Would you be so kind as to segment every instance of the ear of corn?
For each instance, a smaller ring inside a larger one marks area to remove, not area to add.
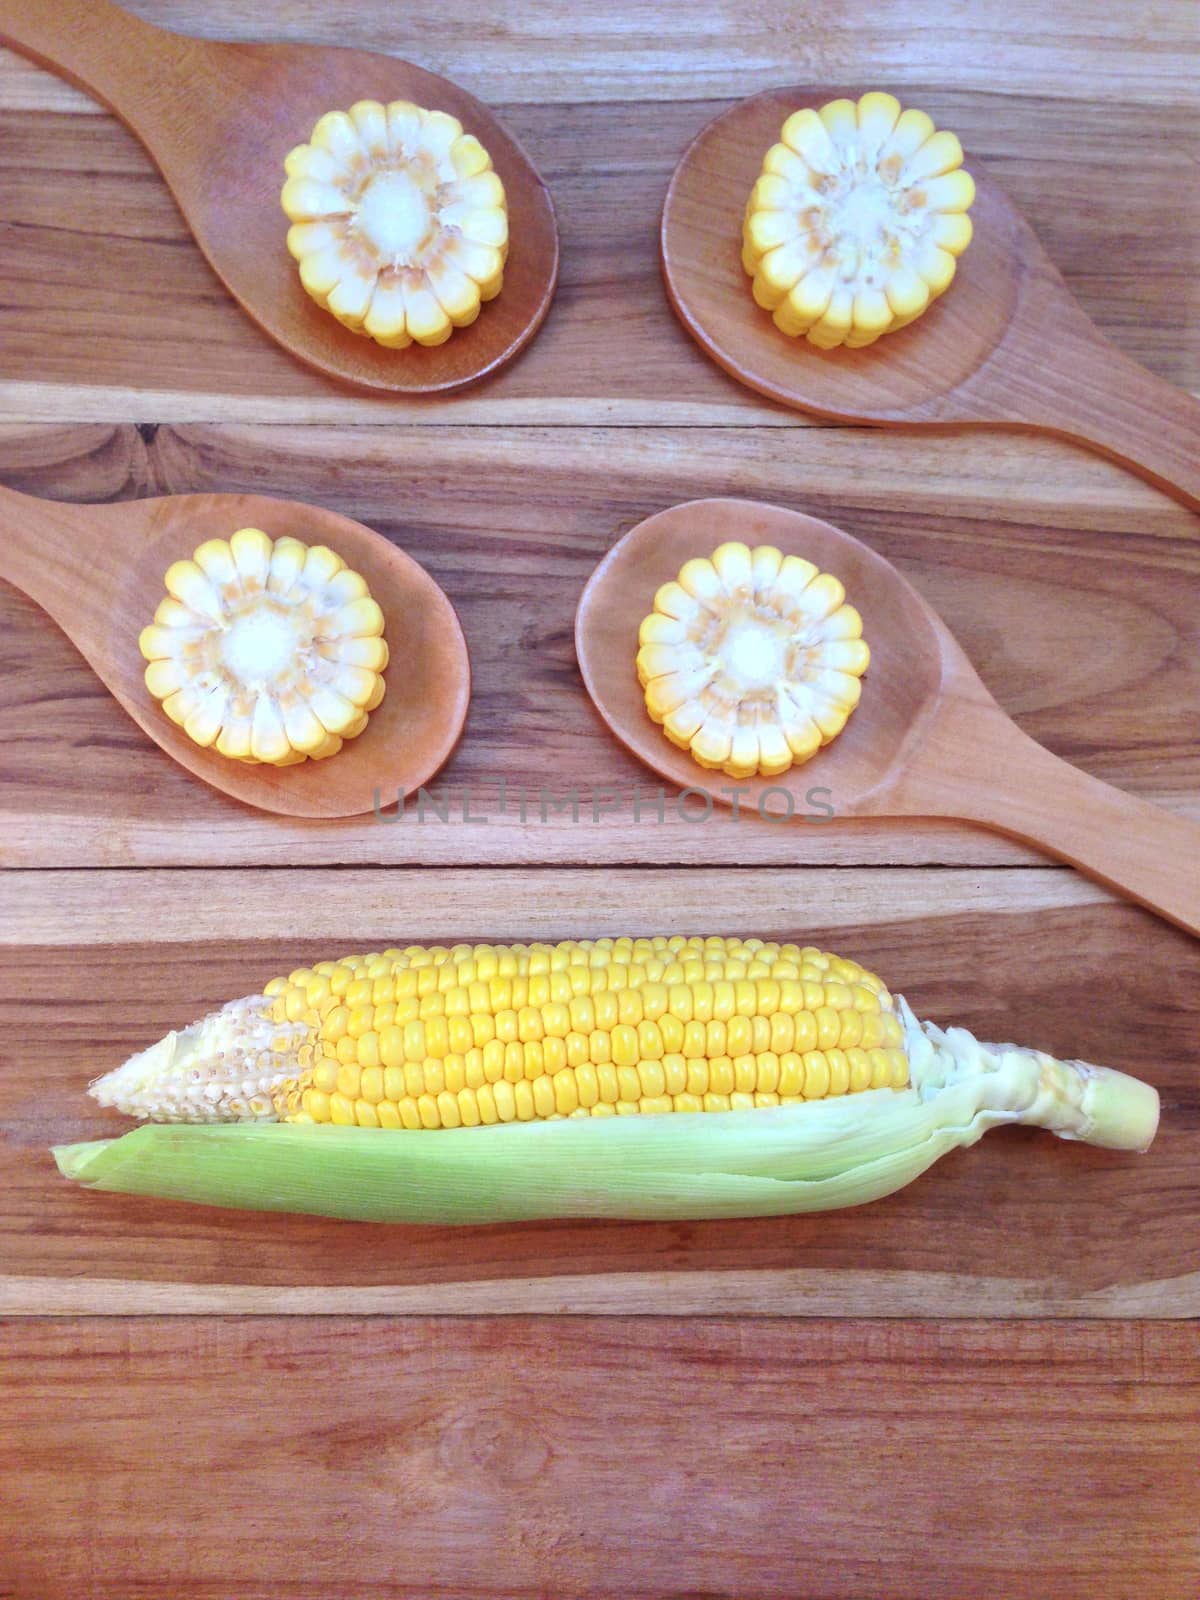
[[[938,130],[925,112],[902,108],[894,96],[877,92],[796,111],[784,124],[779,142],[769,150],[747,205],[743,228],[743,265],[753,279],[754,297],[786,335],[806,337],[820,348],[864,346],[918,318],[949,285],[973,232],[967,213],[975,197],[975,183],[962,167],[963,149],[954,134]]]
[[[1002,1123],[1027,1122],[1069,1138],[1122,1149],[1145,1148],[1156,1130],[1157,1097],[1151,1088],[1119,1073],[924,1025],[868,971],[813,948],[735,940],[656,939],[394,950],[304,968],[140,1054],[92,1086],[97,1098],[137,1116],[165,1119],[118,1139],[60,1148],[55,1153],[62,1173],[88,1186],[222,1204],[374,1220],[472,1222],[556,1216],[709,1217],[826,1209],[879,1198],[917,1177],[939,1156]]]
[[[701,766],[720,769],[735,778],[779,774],[810,758],[839,733],[858,702],[869,657],[859,613],[846,602],[842,583],[810,562],[772,547],[731,542],[721,545],[709,559],[693,559],[655,595],[654,610],[641,624],[636,665],[648,712],[674,744],[688,750]]]
[[[364,580],[331,550],[284,537],[274,541],[258,529],[241,529],[229,541],[214,539],[199,546],[191,559],[175,562],[164,576],[168,593],[139,639],[148,689],[195,743],[237,760],[284,765],[331,756],[366,727],[368,715],[382,701],[388,652],[382,636],[384,619]]]
[[[439,344],[476,319],[482,303],[500,293],[509,237],[505,191],[486,150],[452,115],[402,102],[360,101],[347,112],[329,112],[317,122],[309,143],[295,148],[286,159],[281,204],[292,224],[287,239],[306,292],[350,329],[390,348]]]

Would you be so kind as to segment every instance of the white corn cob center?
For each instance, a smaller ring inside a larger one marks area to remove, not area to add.
[[[840,732],[858,702],[869,655],[858,611],[846,603],[843,584],[810,562],[765,545],[752,550],[737,541],[721,545],[710,558],[687,561],[675,582],[664,585],[655,596],[654,611],[640,625],[637,668],[649,715],[704,768],[720,768],[733,777],[780,774],[796,763],[806,761]]]
[[[233,759],[282,765],[328,757],[365,728],[369,712],[382,701],[388,653],[383,637],[383,617],[364,580],[331,550],[284,537],[274,542],[258,529],[242,529],[229,540],[209,540],[189,560],[173,563],[164,577],[168,593],[139,639],[148,689],[194,742]]]
[[[291,222],[287,246],[298,262],[304,289],[348,327],[389,348],[439,344],[476,319],[482,303],[500,292],[508,241],[506,196],[486,149],[454,117],[403,102],[360,101],[347,112],[330,112],[317,122],[310,141],[289,153],[281,203]]]
[[[754,279],[755,298],[790,336],[804,334],[821,347],[862,346],[916,318],[951,283],[956,260],[972,238],[967,212],[975,196],[974,182],[961,167],[963,152],[956,135],[937,129],[924,111],[902,109],[893,96],[871,92],[858,101],[840,100],[794,113],[783,126],[781,140],[767,153],[745,217],[743,263]]]

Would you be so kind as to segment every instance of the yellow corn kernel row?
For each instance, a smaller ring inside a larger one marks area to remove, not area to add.
[[[297,1051],[299,1074],[276,1092],[278,1113],[289,1119],[417,1129],[589,1115],[746,1109],[908,1083],[902,1025],[880,980],[856,964],[811,948],[735,939],[569,941],[559,945],[422,947],[317,964],[267,985],[273,1021],[307,1024],[312,1040]]]
[[[714,1111],[796,1103],[874,1088],[903,1088],[908,1082],[908,1060],[903,1048],[877,1048],[719,1056],[709,1059],[676,1054],[623,1066],[590,1062],[553,1070],[517,1071],[511,1056],[488,1059],[488,1050],[389,1067],[322,1060],[313,1071],[309,1086],[286,1093],[286,1119],[415,1129],[466,1126],[583,1115]]]

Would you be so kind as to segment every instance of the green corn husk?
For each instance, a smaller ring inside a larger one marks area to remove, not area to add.
[[[994,1125],[1022,1122],[1110,1148],[1145,1149],[1157,1124],[1158,1098],[1153,1088],[1122,1074],[1011,1047],[982,1046],[967,1033],[918,1024],[905,1009],[916,1085],[903,1091],[880,1089],[797,1106],[702,1114],[518,1123],[482,1128],[415,1132],[290,1124],[145,1125],[118,1139],[57,1147],[53,1153],[63,1175],[88,1187],[238,1208],[295,1212],[364,1221],[461,1224],[567,1217],[680,1220],[818,1211],[867,1203],[905,1186],[951,1149],[972,1145]]]

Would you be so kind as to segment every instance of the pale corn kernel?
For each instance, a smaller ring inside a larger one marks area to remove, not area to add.
[[[850,1080],[849,1084],[850,1092],[860,1092],[870,1087],[872,1078],[872,1067],[868,1053],[860,1048],[852,1047],[846,1051],[849,1068]]]
[[[474,1089],[464,1087],[459,1090],[456,1097],[460,1122],[463,1127],[475,1127],[480,1125],[481,1118]]]
[[[343,1126],[354,1126],[356,1122],[354,1102],[341,1093],[334,1093],[329,1100],[329,1119],[333,1124]]]
[[[440,1116],[436,1097],[429,1093],[424,1093],[417,1098],[416,1104],[421,1127],[428,1129],[440,1128]]]
[[[758,1054],[756,1058],[757,1074],[756,1093],[776,1094],[778,1086],[780,1073],[779,1057],[773,1052],[769,1051]]]
[[[658,1020],[664,1055],[682,1054],[684,1038],[684,1025],[669,1012],[665,1012]]]
[[[304,1091],[301,1098],[301,1102],[303,1109],[313,1122],[324,1123],[330,1121],[330,1097],[328,1093],[315,1088],[311,1088]]]
[[[783,1100],[802,1097],[805,1074],[803,1059],[801,1055],[792,1050],[781,1055],[779,1062],[779,1080],[777,1090]]]
[[[817,1028],[817,1050],[824,1051],[836,1046],[840,1037],[841,1027],[839,1012],[824,1004],[816,1010],[815,1017]]]
[[[566,1067],[566,1051],[564,1039],[550,1037],[543,1041],[542,1049],[543,1053],[544,1070],[552,1075]]]
[[[884,1088],[890,1086],[891,1080],[891,1060],[888,1051],[883,1048],[873,1048],[868,1053],[872,1068],[872,1088]]]
[[[643,1007],[639,990],[628,988],[618,991],[618,1011],[619,1023],[632,1029],[643,1020]]]
[[[661,1032],[656,1022],[645,1020],[637,1026],[638,1048],[638,1056],[639,1060],[659,1061],[665,1052]]]
[[[841,1011],[841,1026],[838,1047],[846,1051],[858,1046],[862,1040],[863,1026],[862,1014],[855,1009],[849,1008]]]
[[[725,1051],[735,1058],[746,1054],[751,1050],[753,1038],[753,1026],[750,1016],[739,1014],[731,1018],[726,1028]]]
[[[828,1094],[836,1097],[848,1093],[850,1079],[848,1058],[844,1052],[836,1048],[832,1048],[825,1052],[829,1073],[829,1085]]]
[[[577,1108],[580,1102],[575,1075],[571,1069],[563,1069],[553,1077],[556,1110],[563,1115],[568,1115]]]
[[[739,1094],[753,1094],[757,1086],[757,1059],[751,1054],[742,1054],[733,1058],[734,1080],[734,1091]]]
[[[597,1073],[593,1065],[586,1063],[577,1067],[575,1075],[580,1107],[589,1110],[596,1104],[599,1098],[599,1089]]]
[[[803,1093],[807,1100],[824,1098],[829,1090],[830,1077],[828,1064],[824,1053],[817,1049],[804,1054],[805,1082]]]
[[[516,1116],[516,1106],[513,1086],[504,1079],[500,1079],[493,1086],[493,1091],[497,1113],[500,1120],[504,1122],[512,1122]]]
[[[733,1060],[725,1055],[711,1057],[709,1061],[709,1093],[721,1097],[727,1097],[735,1089],[735,1073]]]
[[[623,1101],[635,1102],[640,1100],[642,1091],[640,1075],[636,1066],[619,1066],[617,1070],[618,1100]]]
[[[577,1068],[589,1060],[588,1039],[582,1034],[570,1032],[563,1041],[565,1050],[568,1067]]]

